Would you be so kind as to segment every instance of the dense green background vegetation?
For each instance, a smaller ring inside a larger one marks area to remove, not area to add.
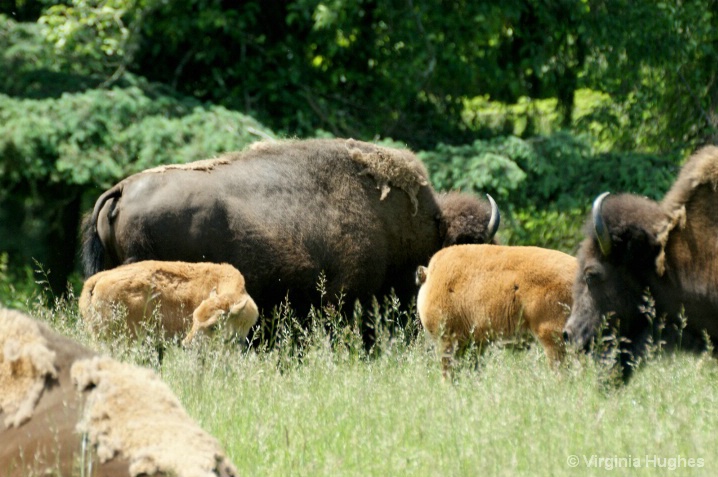
[[[245,351],[214,340],[186,349],[168,343],[163,363],[158,363],[155,335],[131,342],[115,337],[97,341],[78,325],[76,295],[67,286],[80,284],[77,268],[78,222],[104,188],[131,173],[154,165],[200,159],[268,137],[343,136],[409,146],[425,161],[435,187],[493,194],[502,210],[501,241],[511,244],[534,244],[573,252],[581,237],[581,224],[593,198],[603,190],[636,192],[657,199],[668,189],[682,161],[695,147],[717,141],[718,107],[718,0],[460,0],[445,2],[422,0],[185,0],[0,0],[0,305],[24,309],[69,336],[115,358],[153,367],[174,390],[191,415],[220,441],[244,475],[544,475],[667,474],[672,468],[645,469],[645,456],[704,458],[704,467],[677,472],[715,476],[717,362],[708,356],[651,356],[627,386],[613,386],[610,369],[586,356],[570,356],[562,370],[550,370],[539,347],[517,352],[492,346],[481,358],[470,353],[459,363],[454,384],[442,383],[438,362],[413,312],[388,303],[362,314],[378,322],[377,344],[369,357],[363,348],[358,327],[331,309],[313,315],[310,326],[299,326],[289,309],[260,321],[256,349]],[[583,459],[639,457],[642,469],[589,468]],[[409,323],[391,335],[387,330],[393,321]],[[567,465],[570,454],[580,456],[578,469]]]
[[[398,142],[417,151],[428,166],[437,189],[459,188],[494,195],[504,213],[501,238],[506,243],[537,244],[573,252],[580,237],[580,224],[592,198],[603,190],[630,191],[660,198],[688,152],[716,138],[718,90],[714,62],[718,52],[718,1],[506,0],[435,2],[420,0],[315,0],[222,2],[218,0],[165,1],[161,0],[8,0],[0,3],[0,248],[3,277],[17,289],[30,275],[27,269],[39,269],[55,295],[66,291],[68,277],[77,282],[77,234],[80,217],[104,188],[128,174],[156,164],[204,158],[267,137],[331,135]]]

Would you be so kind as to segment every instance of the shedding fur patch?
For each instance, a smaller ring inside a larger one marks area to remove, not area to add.
[[[38,324],[22,313],[6,309],[0,309],[0,410],[7,414],[4,423],[7,427],[19,426],[31,418],[35,407],[42,394],[48,378],[57,378],[55,363],[56,353],[48,348],[48,343],[41,333]]]
[[[130,463],[129,469],[131,477],[160,473],[182,477],[228,477],[237,475],[237,471],[225,455],[216,439],[204,431],[190,418],[168,386],[160,380],[153,371],[118,362],[106,357],[96,357],[75,362],[71,369],[71,379],[78,390],[87,394],[84,414],[77,427],[78,431],[87,435],[101,462],[106,462],[118,455],[128,459]]]
[[[662,202],[663,209],[670,212],[678,210],[688,202],[697,188],[702,185],[709,185],[714,191],[718,190],[718,147],[714,146],[706,146],[695,152],[686,162],[681,169],[678,177],[671,188],[666,194]]]
[[[714,191],[718,191],[718,146],[706,146],[695,152],[682,167],[678,177],[661,202],[661,206],[668,215],[669,219],[659,233],[657,239],[662,248],[656,260],[658,274],[663,275],[665,268],[665,248],[671,233],[676,227],[685,228],[688,222],[686,206],[700,186],[707,185]],[[706,204],[705,210],[711,210],[715,204]]]
[[[292,140],[284,140],[280,141],[274,140],[262,140],[254,142],[249,146],[249,150],[253,151],[266,152],[275,150],[280,148],[287,144],[292,142]]]
[[[391,185],[402,189],[409,197],[414,207],[414,215],[418,209],[418,201],[417,196],[421,186],[428,186],[428,175],[423,165],[410,150],[392,149],[361,142],[349,138],[346,142],[347,150],[353,160],[366,168],[360,173],[372,176],[377,184],[377,188],[381,190],[380,200],[384,200],[391,191]]]
[[[148,169],[143,171],[143,173],[162,173],[171,170],[188,170],[204,172],[208,172],[220,165],[228,164],[233,160],[228,156],[223,156],[221,157],[201,160],[182,164],[171,164],[163,165]]]

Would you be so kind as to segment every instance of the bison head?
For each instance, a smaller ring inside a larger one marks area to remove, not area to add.
[[[498,207],[492,197],[487,194],[488,202],[469,194],[454,192],[438,195],[437,200],[441,212],[440,229],[444,247],[462,244],[481,244],[494,243],[494,236],[500,224],[500,215]]]
[[[657,203],[645,198],[627,194],[614,196],[603,193],[594,202],[592,212],[586,226],[586,238],[581,245],[578,255],[579,265],[573,292],[573,309],[564,329],[564,338],[582,349],[588,349],[599,333],[603,316],[609,330],[615,332],[629,348],[622,345],[621,351],[635,352],[651,323],[645,308],[645,293],[658,278],[656,260],[662,249],[658,236],[658,231],[667,218]]]

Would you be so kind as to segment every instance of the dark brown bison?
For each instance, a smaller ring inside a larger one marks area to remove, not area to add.
[[[631,364],[645,352],[647,343],[662,341],[667,347],[698,348],[705,346],[704,334],[713,339],[718,338],[718,191],[718,147],[705,147],[692,156],[683,167],[676,181],[661,203],[629,194],[612,196],[604,193],[594,201],[592,213],[586,227],[586,237],[579,251],[579,270],[574,286],[574,305],[564,331],[564,338],[583,348],[588,348],[596,338],[605,316],[607,335],[614,329],[619,339],[617,348],[625,376],[630,375]]]
[[[387,294],[393,288],[401,300],[409,301],[414,293],[413,272],[443,246],[454,244],[491,242],[500,220],[496,205],[460,193],[436,194],[429,185],[425,167],[410,151],[343,139],[258,142],[248,150],[190,164],[158,167],[130,176],[102,194],[84,223],[83,259],[86,276],[126,263],[149,259],[231,263],[245,276],[247,291],[265,312],[289,296],[290,303],[300,310],[320,300],[317,285],[322,273],[326,280],[326,299],[331,300],[343,292],[346,302]]]
[[[154,372],[104,357],[53,331],[47,326],[19,312],[0,308],[0,474],[4,477],[22,477],[30,475],[99,475],[107,477],[163,476],[168,475],[183,476],[230,477],[238,475],[234,466],[225,455],[217,440],[201,429],[188,415],[170,389]]]

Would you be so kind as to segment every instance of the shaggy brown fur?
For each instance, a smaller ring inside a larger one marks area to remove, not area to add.
[[[18,395],[22,404],[32,404],[21,423],[16,423],[15,405],[0,408],[0,474],[4,477],[26,477],[32,475],[91,475],[110,477],[160,476],[173,475],[180,477],[230,477],[238,474],[215,440],[191,421],[167,387],[150,371],[98,357],[94,352],[54,332],[46,325],[18,312],[0,309],[0,337],[16,363],[15,357],[32,357],[33,366],[16,367],[8,375],[5,360],[0,367],[0,403],[17,402]],[[34,369],[30,395],[16,390],[28,388],[22,373],[31,369],[37,361],[53,372],[37,373]],[[87,435],[90,444],[83,458],[83,434]],[[39,393],[34,393],[34,386],[39,376],[43,386]]]
[[[718,251],[713,247],[695,247],[705,237],[714,237],[718,229],[718,204],[715,200],[718,196],[718,147],[708,146],[699,150],[684,164],[677,179],[662,201],[660,206],[669,216],[658,235],[658,239],[662,249],[657,259],[656,267],[660,276],[664,273],[666,265],[666,251],[671,257],[668,262],[673,262],[673,266],[687,266],[684,272],[698,274],[690,279],[694,284],[711,280],[713,271],[702,267],[688,266],[693,263],[715,263],[718,267]]]
[[[453,354],[473,339],[477,344],[501,337],[510,337],[529,330],[543,346],[547,356],[552,363],[560,360],[563,354],[561,335],[572,301],[571,289],[577,266],[575,258],[558,251],[534,247],[486,245],[460,245],[445,248],[433,256],[427,269],[421,266],[417,272],[418,281],[423,283],[418,293],[417,310],[425,330],[437,344],[437,350],[445,377],[449,371]]]
[[[643,354],[649,339],[661,339],[670,347],[680,342],[683,348],[700,348],[704,331],[715,340],[718,336],[718,256],[718,148],[711,146],[697,151],[684,165],[676,181],[661,203],[630,195],[608,196],[604,201],[600,216],[611,244],[609,253],[605,256],[599,247],[593,220],[587,222],[586,237],[579,252],[579,269],[574,288],[574,308],[565,330],[565,336],[583,348],[589,346],[597,331],[602,316],[607,314],[610,328],[617,329],[626,344],[620,346],[622,364],[627,364]],[[655,310],[645,306],[645,291],[649,291],[655,302]],[[658,330],[658,323],[665,317],[665,329]],[[680,331],[684,324],[679,316],[685,312],[685,330]],[[624,365],[626,376],[631,371]]]
[[[37,368],[32,370],[32,397],[25,396],[22,400],[27,405],[22,421],[18,423],[12,406],[4,406],[9,401],[15,401],[16,388],[26,388],[27,381],[23,373],[30,371],[30,366],[15,369],[13,373],[7,374],[6,361],[1,367],[0,401],[4,403],[0,413],[0,474],[4,477],[25,477],[29,475],[45,475],[47,469],[51,470],[50,475],[78,475],[80,461],[81,437],[75,428],[81,413],[81,400],[70,379],[70,368],[73,362],[93,356],[93,352],[51,330],[44,324],[16,311],[0,309],[0,337],[4,342],[2,348],[12,350],[12,356],[39,357],[45,372],[37,372]],[[128,476],[128,464],[120,458],[100,466],[95,458],[94,465],[100,475],[111,477]],[[41,385],[40,393],[35,392],[37,383]]]
[[[490,208],[475,196],[462,202],[463,212],[453,215],[472,218],[472,230],[463,233],[444,215],[432,189],[425,182],[425,170],[419,160],[410,152],[342,139],[265,141],[242,152],[222,156],[229,160],[208,172],[189,169],[168,169],[160,174],[139,173],[125,179],[99,197],[91,216],[85,219],[83,258],[87,275],[125,263],[150,259],[195,262],[227,262],[241,270],[247,282],[247,291],[265,312],[288,298],[300,315],[312,304],[335,302],[342,292],[346,303],[383,296],[393,288],[402,302],[408,303],[415,294],[412,277],[417,266],[450,241],[447,230],[476,244],[493,240],[485,226],[490,220]],[[400,188],[407,193],[382,195],[376,193],[377,183]],[[316,290],[321,274],[326,278],[325,297]],[[351,155],[348,146],[363,153]]]
[[[493,238],[499,224],[496,222],[494,230],[490,230],[492,213],[490,202],[483,202],[477,203],[475,198],[463,193],[450,192],[437,195],[436,199],[442,214],[440,221],[440,227],[441,235],[444,239],[442,247],[456,245],[477,243],[475,237],[492,237],[480,243],[498,243]]]
[[[418,208],[418,202],[417,195],[420,188],[428,185],[428,174],[423,164],[418,161],[410,150],[394,150],[349,139],[345,144],[352,158],[366,168],[359,174],[367,174],[373,177],[377,184],[377,188],[381,190],[380,200],[384,200],[391,190],[391,184],[403,190],[409,197],[414,207],[414,214]]]
[[[229,329],[244,339],[258,318],[258,310],[252,298],[246,293],[244,279],[240,272],[229,264],[142,261],[99,273],[89,278],[85,283],[79,301],[80,313],[91,331],[96,334],[103,334],[118,311],[119,305],[126,314],[124,320],[131,335],[136,334],[137,327],[148,323],[156,310],[160,320],[159,324],[169,338],[186,332],[185,345],[199,332],[206,331],[218,323],[220,317],[225,316]]]
[[[205,432],[190,418],[170,389],[152,371],[121,363],[105,357],[97,357],[76,362],[71,368],[71,377],[77,388],[87,396],[84,414],[77,427],[78,431],[87,434],[89,441],[94,447],[100,462],[104,463],[120,455],[129,461],[129,476],[134,477],[160,474],[181,477],[221,477],[237,476],[237,471],[224,454],[217,440]]]
[[[148,173],[162,173],[171,170],[191,170],[209,172],[216,168],[218,166],[227,164],[232,161],[230,157],[220,157],[218,158],[207,159],[183,164],[173,164],[163,165],[148,169],[143,172]]]
[[[44,389],[47,381],[58,377],[54,363],[56,356],[54,352],[48,348],[48,343],[42,335],[37,325],[18,312],[0,308],[0,319],[3,332],[0,335],[0,401],[0,409],[5,415],[4,425],[8,427],[17,427],[31,418],[34,408]]]

